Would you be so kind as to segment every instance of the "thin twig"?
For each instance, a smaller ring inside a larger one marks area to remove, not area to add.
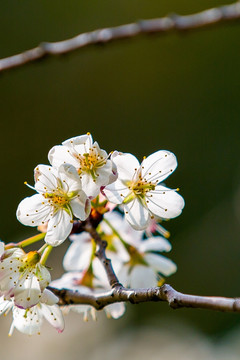
[[[83,229],[91,235],[97,246],[97,250],[95,254],[99,259],[102,263],[107,275],[109,283],[112,288],[117,287],[122,287],[114,271],[112,266],[111,261],[106,255],[105,250],[107,246],[107,242],[103,240],[102,240],[100,236],[96,230],[92,225],[91,222],[86,221],[83,227]]]
[[[53,56],[65,54],[81,48],[96,44],[109,42],[121,39],[132,38],[142,34],[146,34],[159,33],[166,34],[174,31],[179,32],[196,29],[205,28],[211,25],[232,21],[240,19],[240,3],[238,2],[229,5],[217,7],[193,14],[184,16],[176,15],[153,19],[143,20],[137,22],[114,27],[100,29],[85,33],[80,34],[70,39],[57,42],[45,42],[40,44],[36,47],[13,56],[1,59],[0,60],[0,72],[9,69],[22,66],[26,64],[43,58],[49,56]]]
[[[146,289],[129,289],[122,287],[116,287],[109,291],[104,292],[100,294],[81,294],[81,292],[73,291],[65,289],[58,289],[49,287],[49,289],[55,293],[59,298],[59,305],[90,305],[99,310],[110,304],[121,302],[129,302],[133,304],[136,304],[144,302],[158,302],[162,301],[167,302],[174,309],[185,307],[197,308],[229,312],[236,312],[240,313],[240,298],[232,298],[208,296],[200,296],[184,294],[177,291],[167,284],[162,285],[164,286]]]

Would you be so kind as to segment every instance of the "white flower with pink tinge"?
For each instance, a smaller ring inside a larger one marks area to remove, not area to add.
[[[53,246],[58,246],[68,237],[73,227],[73,216],[83,221],[89,216],[91,207],[89,198],[82,189],[82,185],[77,172],[75,168],[69,164],[63,164],[58,169],[45,165],[38,165],[35,169],[35,187],[33,188],[38,194],[25,198],[19,205],[17,211],[17,217],[19,221],[25,225],[32,226],[37,226],[47,224],[47,233],[45,238],[45,242]]]
[[[175,155],[168,151],[162,150],[156,152],[145,158],[140,165],[136,157],[131,154],[125,153],[114,154],[112,160],[116,166],[118,175],[118,179],[113,183],[105,187],[103,191],[109,201],[116,204],[123,204],[126,219],[133,228],[137,230],[141,230],[146,229],[151,219],[155,216],[159,218],[166,219],[174,218],[180,215],[185,204],[183,199],[176,191],[179,189],[170,189],[160,184],[163,181],[177,168],[177,161]]]
[[[64,329],[64,321],[62,313],[57,303],[59,299],[53,293],[46,289],[45,289],[43,293],[42,297],[38,304],[30,308],[26,309],[21,309],[14,305],[13,300],[5,300],[3,296],[0,299],[0,314],[7,314],[12,308],[13,316],[13,320],[9,332],[9,336],[11,336],[15,328],[19,331],[25,334],[30,335],[39,334],[44,318],[54,327],[56,328],[58,332],[62,332]]]
[[[108,159],[108,155],[105,150],[101,150],[97,142],[93,142],[92,136],[88,132],[87,134],[71,138],[63,142],[62,145],[54,146],[49,152],[49,162],[55,167],[59,167],[61,164],[66,163],[72,164],[76,169],[82,182],[83,189],[88,196],[93,199],[98,195],[102,186],[105,186],[115,179],[112,161]]]
[[[15,305],[24,309],[29,308],[37,304],[40,300],[45,289],[49,284],[51,280],[50,274],[46,267],[40,263],[40,254],[36,251],[32,251],[26,254],[21,248],[14,248],[4,252],[3,248],[4,244],[1,241],[0,246],[0,296],[4,295],[4,299],[8,300],[13,299]]]

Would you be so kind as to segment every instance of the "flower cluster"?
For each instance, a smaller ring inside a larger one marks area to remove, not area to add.
[[[140,164],[134,155],[121,153],[116,151],[109,156],[106,152],[100,148],[97,142],[93,142],[90,133],[64,141],[61,145],[53,147],[49,152],[49,161],[52,166],[46,165],[38,165],[34,171],[35,185],[34,189],[38,194],[24,199],[19,205],[17,211],[17,217],[19,221],[28,226],[36,226],[47,224],[47,232],[45,241],[53,246],[59,245],[68,237],[71,232],[74,217],[82,221],[87,219],[91,211],[90,201],[98,196],[102,192],[106,197],[108,201],[114,204],[122,204],[127,222],[136,230],[146,229],[152,218],[170,219],[180,215],[184,206],[184,199],[175,191],[160,184],[177,168],[177,161],[175,155],[168,151],[157,151],[143,160]]]
[[[181,214],[185,202],[178,193],[178,189],[167,188],[162,182],[177,168],[177,160],[173,153],[162,149],[143,159],[141,165],[134,155],[115,151],[109,154],[93,141],[91,134],[87,133],[67,140],[51,149],[48,155],[49,165],[39,164],[34,170],[35,186],[27,185],[37,193],[22,200],[17,209],[17,218],[22,224],[38,228],[42,233],[14,245],[1,244],[0,275],[0,313],[5,313],[11,308],[13,312],[13,321],[10,332],[15,328],[27,334],[38,333],[44,317],[61,332],[63,328],[63,320],[61,311],[57,304],[58,298],[46,288],[49,284],[56,288],[66,288],[79,291],[84,294],[96,294],[110,288],[104,267],[96,256],[97,242],[84,226],[87,222],[96,230],[101,239],[107,243],[106,256],[111,259],[113,268],[119,281],[124,287],[141,288],[161,285],[166,277],[176,272],[176,265],[161,253],[171,251],[171,243],[167,240],[169,234],[160,223],[165,220],[174,218]],[[62,262],[66,271],[62,278],[51,282],[50,275],[45,263],[53,247],[59,246],[68,236],[72,242]],[[125,311],[125,304],[110,304],[104,308],[108,317],[119,318]],[[86,320],[90,313],[95,318],[95,312],[90,305],[73,305],[64,309],[83,313]],[[45,242],[39,250],[26,253],[22,248],[43,239]]]

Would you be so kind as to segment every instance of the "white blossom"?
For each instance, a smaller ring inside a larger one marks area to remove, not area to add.
[[[76,168],[82,182],[84,192],[91,198],[95,198],[100,192],[100,187],[105,186],[116,179],[112,161],[108,159],[108,155],[105,150],[101,150],[97,142],[93,142],[92,136],[89,133],[81,136],[74,137],[63,142],[62,145],[54,146],[49,153],[49,161],[54,167],[58,167],[65,162],[71,164]]]
[[[113,183],[105,187],[103,191],[110,202],[117,204],[123,204],[125,216],[127,220],[133,228],[139,230],[146,229],[151,218],[155,216],[164,219],[173,218],[181,214],[184,204],[184,199],[174,190],[168,188],[159,183],[166,179],[177,167],[177,161],[175,155],[168,151],[162,150],[156,152],[144,159],[140,165],[136,157],[131,154],[126,154],[120,153],[114,156],[112,160],[117,167],[118,179]]]
[[[32,251],[26,254],[21,248],[14,248],[4,252],[1,256],[0,261],[0,295],[4,295],[4,298],[10,300],[13,296],[14,304],[17,306],[24,309],[29,308],[37,304],[41,298],[43,290],[49,285],[51,279],[50,274],[46,267],[40,263],[40,254],[36,251]]]
[[[42,297],[38,304],[30,308],[25,309],[21,309],[14,305],[14,301],[12,299],[8,300],[5,300],[3,295],[0,299],[0,314],[6,314],[12,309],[13,316],[13,320],[9,332],[9,336],[11,336],[15,328],[21,332],[25,334],[30,335],[39,334],[43,321],[44,317],[52,326],[56,328],[58,332],[62,332],[64,329],[64,321],[62,313],[58,305],[57,306],[58,299],[53,293],[46,289],[45,289]]]
[[[45,242],[53,246],[58,246],[65,240],[72,230],[74,216],[80,220],[84,220],[89,216],[90,210],[90,201],[86,195],[82,190],[82,185],[76,170],[72,165],[64,164],[57,169],[46,165],[38,165],[35,169],[35,189],[38,194],[25,198],[19,205],[17,211],[17,217],[19,221],[28,226],[39,226],[47,223],[47,233],[45,238]]]
[[[134,246],[130,242],[128,250],[130,255],[130,261],[126,262],[118,273],[119,280],[124,286],[134,288],[145,288],[158,286],[158,285],[163,283],[166,277],[176,272],[177,268],[176,263],[160,254],[160,252],[167,252],[171,250],[171,244],[163,237],[158,236],[143,240],[135,241]]]

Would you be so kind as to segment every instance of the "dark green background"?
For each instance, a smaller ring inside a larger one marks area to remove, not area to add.
[[[46,163],[49,149],[67,138],[90,131],[103,148],[108,151],[116,149],[136,154],[140,158],[159,149],[169,149],[178,156],[179,168],[167,181],[167,186],[179,188],[186,201],[186,206],[181,217],[165,224],[172,234],[173,249],[170,256],[178,265],[179,271],[168,281],[179,290],[191,293],[230,296],[239,296],[240,252],[239,225],[240,213],[239,181],[240,175],[239,159],[240,77],[240,23],[233,23],[184,34],[144,37],[88,48],[63,57],[46,60],[4,73],[0,77],[1,150],[0,154],[1,174],[1,239],[7,242],[21,239],[32,234],[33,230],[18,223],[15,217],[15,211],[21,199],[33,193],[22,184],[26,180],[33,184],[32,172],[37,163]],[[0,4],[0,57],[8,56],[35,46],[42,41],[57,41],[101,27],[118,25],[144,18],[158,17],[174,12],[187,14],[229,2],[218,1],[168,0],[124,0],[58,1],[2,0]],[[148,322],[150,315],[162,319],[165,315],[191,322],[208,333],[218,336],[240,322],[240,315],[216,313],[210,311],[188,310],[173,311],[164,304],[148,304],[135,307],[126,319],[132,325]],[[63,250],[57,249],[56,253],[60,255]]]

